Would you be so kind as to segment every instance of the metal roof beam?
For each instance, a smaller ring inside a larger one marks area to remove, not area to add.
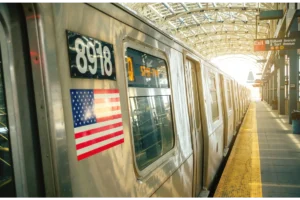
[[[155,14],[161,18],[164,16],[160,14],[152,5],[148,5],[149,8],[153,11],[154,11]]]
[[[172,22],[168,22],[172,27],[176,28],[176,27]]]
[[[220,43],[224,43],[222,42],[225,41],[228,43],[229,41],[232,42],[236,43],[243,42],[243,44],[245,44],[249,45],[250,42],[250,45],[253,45],[253,40],[244,38],[241,39],[237,38],[227,38],[223,39],[217,39],[213,41]],[[195,41],[194,44],[205,44],[210,43],[210,42],[206,40],[204,41]]]
[[[224,52],[230,54],[245,54],[243,53],[247,52],[247,54],[258,57],[261,57],[262,55],[262,54],[258,52],[254,52],[253,50],[237,49],[228,49],[228,47],[216,47],[218,48],[214,47],[216,48],[205,49],[207,50],[202,50],[196,49],[202,54],[211,54],[217,52]]]
[[[217,12],[217,16],[220,16],[219,17],[220,21],[217,21],[217,17],[216,16],[216,21],[218,22],[222,22],[223,23],[224,22],[223,18],[220,14],[220,12]]]
[[[247,56],[247,59],[253,60],[251,61],[257,64],[261,64],[256,62],[258,61],[256,60],[261,60],[261,57],[260,57],[256,55],[246,55],[237,54],[230,56],[232,57],[240,59],[245,59]],[[220,59],[221,60],[229,59],[231,57],[228,57]]]
[[[193,14],[191,15],[193,19],[197,24],[196,26],[200,25],[199,21],[198,21],[194,15]],[[188,27],[187,25],[186,27]]]
[[[217,30],[213,24],[212,27],[213,28],[216,33],[217,31]]]
[[[190,10],[186,7],[185,3],[181,3],[181,4],[185,10],[185,11],[189,11]]]
[[[241,49],[248,50],[253,52],[253,48],[252,45],[247,44],[229,43],[226,42],[216,43],[211,42],[208,49],[207,46],[202,46],[196,45],[199,50],[204,50],[202,49],[208,50],[212,49],[216,48],[214,49],[219,49],[220,47],[225,48],[227,48],[229,50],[234,50]],[[232,49],[233,48],[235,49]]]
[[[168,3],[163,3],[163,4],[173,15],[175,13],[173,9],[170,7]]]
[[[187,15],[196,13],[209,12],[227,12],[238,11],[242,11],[243,9],[243,7],[225,7],[207,8],[202,8],[204,7],[196,9],[187,11],[186,11],[178,13],[174,13],[171,15],[166,16],[165,20],[167,21],[171,20],[175,20],[177,18]],[[259,12],[257,8],[250,7],[246,9],[248,10],[247,11]],[[164,4],[166,4],[165,2]]]
[[[244,34],[242,35],[247,34],[252,35],[255,34],[255,30],[252,30],[250,33],[248,30],[248,34],[247,31],[226,31],[210,32],[205,33],[207,34],[200,33],[196,35],[192,36],[189,37],[200,37],[206,35],[225,35],[240,34]],[[268,33],[260,32],[258,32],[258,35],[261,36],[268,36]],[[254,38],[250,38],[248,39],[252,39]]]
[[[204,45],[197,45],[202,43],[195,43],[200,49],[204,47],[203,46],[207,44],[209,44],[211,48],[221,46],[221,45],[228,46],[236,46],[241,47],[245,46],[245,47],[253,50],[253,45],[250,44],[253,42],[247,41],[249,42],[240,43],[233,41],[224,41],[218,42],[214,40],[210,41],[208,41],[204,43]],[[210,45],[214,42],[216,42],[215,45]]]
[[[215,55],[219,55],[223,54],[227,55],[234,54],[240,54],[244,52],[245,55],[250,55],[265,58],[268,52],[253,52],[253,40],[255,37],[256,16],[260,11],[277,9],[275,8],[278,3],[247,3],[243,2],[231,3],[218,3],[212,2],[200,3],[196,3],[196,8],[189,7],[188,4],[183,2],[173,3],[156,3],[144,4],[136,3],[132,4],[128,3],[135,10],[141,10],[144,12],[138,12],[138,14],[148,17],[149,21],[154,21],[158,27],[160,27],[171,34],[174,34],[188,45],[193,46],[200,54]],[[269,37],[269,25],[261,21],[259,27],[258,37],[263,38]]]
[[[199,25],[201,29],[206,35],[206,31],[199,22],[193,14],[191,14],[191,15],[193,19],[196,23],[197,28]],[[175,30],[180,31],[178,28]],[[184,26],[186,27],[190,26],[188,25],[189,26]],[[189,27],[192,28],[194,27]]]
[[[261,5],[262,5],[268,9],[271,10],[275,9],[275,6],[269,4],[272,4],[270,3],[261,3]]]
[[[223,34],[224,35],[213,34],[215,35],[209,35],[209,36],[207,35],[203,36],[196,41],[194,42],[197,43],[206,42],[209,38],[217,40],[220,40],[220,35],[223,40],[228,40],[229,38],[224,36],[228,36],[232,37],[229,39],[235,39],[239,40],[237,39],[243,40],[243,39],[247,40],[251,40],[255,39],[255,36],[252,37],[254,38],[252,38],[245,34],[243,35],[234,35],[236,36],[231,35],[227,35]]]
[[[227,51],[229,50],[225,48],[219,49],[220,48],[216,49],[212,49],[212,50],[207,52],[201,51],[199,52],[206,57],[210,57],[214,55],[225,55],[240,54],[251,55],[255,56],[255,53],[251,52],[252,51],[243,50]]]
[[[208,59],[210,59],[214,57],[229,55],[239,54],[250,55],[254,55],[251,53],[246,51],[234,52],[228,52],[225,51],[221,52],[216,52],[202,53],[200,53]]]
[[[182,27],[176,28],[178,30],[182,30],[182,31],[192,28],[196,28],[200,26],[204,27],[209,26],[215,25],[213,26],[222,25],[233,25],[233,23],[231,22],[226,21],[222,22],[216,22],[206,23],[202,23],[200,24],[198,20],[193,16],[195,15],[192,15],[192,17],[197,24],[193,24]],[[255,29],[256,24],[254,23],[247,23],[247,26],[252,26],[254,27],[250,27]],[[245,25],[245,23],[241,22],[235,22],[235,25]],[[262,26],[268,28],[269,28],[269,25],[267,24],[261,24],[258,26]]]

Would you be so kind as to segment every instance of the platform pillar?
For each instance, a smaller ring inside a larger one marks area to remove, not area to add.
[[[273,81],[273,100],[275,100],[275,106],[272,108],[276,110],[278,109],[278,98],[277,83],[277,69],[274,65]]]
[[[269,103],[269,86],[270,88],[269,79],[267,82],[266,93],[267,99],[267,103]]]
[[[262,100],[265,101],[266,99],[266,95],[265,88],[266,90],[266,85],[263,81],[263,84],[261,88],[261,90]]]
[[[267,101],[268,103],[268,80],[265,85],[266,85],[265,90],[266,103]]]
[[[276,71],[275,68],[272,74],[272,99],[271,104],[273,104],[273,99],[274,101],[276,97],[275,88],[276,88],[275,83],[276,85],[275,77],[275,73]]]
[[[288,52],[288,56],[290,61],[289,66],[290,64],[289,71],[289,76],[290,74],[289,81],[290,94],[289,97],[289,121],[290,125],[292,122],[291,117],[291,113],[292,111],[297,109],[298,93],[298,83],[299,63],[299,57],[297,53],[297,50],[289,50]],[[298,30],[298,22],[296,17],[292,22],[289,35],[290,38],[294,38],[298,36],[299,36],[300,32]]]
[[[268,100],[269,105],[272,105],[272,87],[273,89],[272,82],[272,75],[270,75],[269,78],[269,102]]]
[[[281,54],[275,61],[275,65],[278,70],[279,74],[278,73],[278,78],[277,87],[279,88],[278,92],[279,90],[278,96],[279,94],[278,101],[278,112],[280,115],[284,115],[285,113],[285,58],[283,54]]]

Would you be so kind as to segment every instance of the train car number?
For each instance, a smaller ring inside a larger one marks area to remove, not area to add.
[[[101,79],[105,79],[116,80],[116,71],[115,66],[113,45],[109,43],[85,36],[83,36],[77,33],[67,30],[68,51],[69,57],[70,72],[72,78],[80,78]]]

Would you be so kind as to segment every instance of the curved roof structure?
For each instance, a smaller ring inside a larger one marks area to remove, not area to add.
[[[254,52],[253,47],[253,40],[257,38],[271,38],[270,33],[271,29],[269,20],[259,21],[257,24],[256,17],[260,11],[277,9],[276,3],[215,3],[211,2],[209,3],[123,3],[124,6],[128,7],[158,26],[165,31],[171,34],[187,44],[191,46],[207,59],[211,59],[218,56],[240,54],[248,55],[254,57],[258,60],[265,59],[268,52]]]

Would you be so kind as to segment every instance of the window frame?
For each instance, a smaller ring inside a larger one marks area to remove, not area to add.
[[[226,91],[227,95],[228,109],[229,110],[233,110],[232,94],[231,84],[231,80],[230,79],[226,79],[227,89]]]
[[[211,119],[213,123],[218,122],[216,121],[220,120],[219,99],[218,91],[217,86],[218,85],[217,80],[217,76],[215,72],[213,71],[208,71],[208,75],[210,80],[213,76],[214,84],[214,89],[213,87],[212,89],[210,84],[208,85],[209,89],[210,95],[212,95],[211,93],[213,90],[216,94],[216,98],[217,108],[218,114],[216,118],[213,117],[213,111],[212,107],[214,100],[213,102],[213,98],[211,98]]]
[[[170,159],[176,154],[178,147],[178,140],[176,124],[175,117],[175,111],[173,98],[172,91],[172,82],[170,72],[169,58],[165,52],[157,48],[155,48],[147,44],[135,40],[128,37],[124,40],[123,47],[124,76],[126,91],[126,95],[128,115],[130,123],[129,126],[131,142],[131,146],[133,158],[135,172],[138,179],[143,179],[147,177],[161,165],[166,162]],[[133,130],[132,121],[132,114],[130,102],[130,97],[155,96],[162,96],[160,95],[166,96],[170,96],[170,101],[171,113],[173,128],[173,139],[174,143],[172,149],[171,149],[145,168],[141,170],[139,169],[136,158],[136,154],[134,144]],[[126,53],[128,47],[151,55],[163,59],[166,63],[166,67],[168,75],[167,75],[169,83],[169,88],[148,88],[130,87],[128,86],[127,63],[127,57]]]

